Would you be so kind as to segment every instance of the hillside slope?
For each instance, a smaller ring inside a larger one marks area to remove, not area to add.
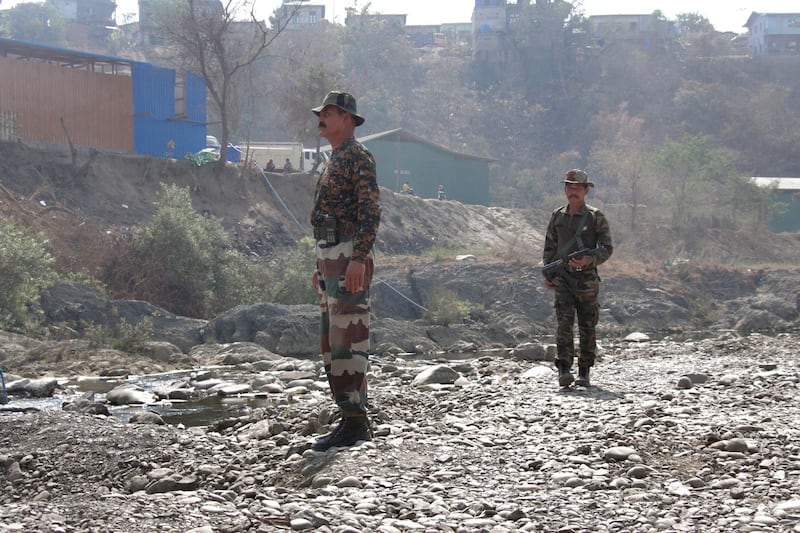
[[[154,211],[161,183],[190,188],[194,209],[218,218],[229,231],[236,247],[255,256],[268,257],[282,247],[289,246],[310,232],[308,217],[313,202],[314,178],[308,174],[268,175],[231,165],[219,176],[210,165],[199,167],[190,161],[88,151],[78,152],[73,161],[67,149],[37,149],[21,143],[0,142],[0,219],[14,219],[47,235],[60,262],[72,268],[82,265],[90,272],[103,262],[109,240],[125,235],[131,227],[146,223]],[[536,264],[540,256],[548,212],[471,205],[409,196],[382,189],[383,215],[376,250],[383,263],[407,262],[406,256],[414,256],[416,262],[463,254],[475,254],[479,261],[507,261]],[[633,234],[612,218],[615,245],[614,260],[605,267],[606,274],[648,272],[651,276],[667,261],[690,259],[720,264],[779,265],[794,266],[790,258],[800,252],[799,234],[767,235],[752,230],[736,231],[699,227],[691,244],[677,240],[668,228],[647,228],[647,235]]]
[[[540,273],[533,267],[539,262],[548,212],[480,206],[403,195],[382,189],[383,216],[377,244],[377,275],[372,300],[374,316],[387,319],[382,328],[376,326],[374,335],[411,352],[437,335],[436,350],[466,340],[480,346],[495,342],[509,346],[552,329],[552,294],[544,289]],[[13,143],[0,143],[0,219],[16,219],[46,236],[61,267],[98,274],[113,263],[114,240],[130,238],[131,227],[146,223],[154,210],[161,182],[190,188],[194,208],[220,219],[239,249],[268,262],[276,252],[306,236],[315,180],[307,174],[268,175],[231,166],[220,176],[210,166],[198,167],[191,162],[92,152],[78,154],[75,163],[67,152],[39,150]],[[686,329],[764,331],[796,329],[800,315],[799,270],[793,259],[798,255],[798,235],[774,235],[698,228],[694,250],[665,230],[633,236],[614,220],[615,255],[602,267],[604,318],[601,325],[603,334],[623,335],[634,330],[657,332]],[[251,329],[228,340],[243,340],[259,328]],[[428,326],[432,321],[448,326],[432,333]],[[425,319],[413,335],[411,321]]]
[[[18,143],[0,142],[0,183],[4,189],[0,195],[0,218],[13,218],[69,243],[80,256],[82,247],[94,247],[90,228],[94,228],[98,237],[144,223],[152,215],[161,182],[190,188],[194,209],[219,218],[231,234],[236,245],[258,255],[268,255],[277,248],[291,244],[309,233],[308,217],[313,200],[314,178],[306,174],[268,175],[231,166],[223,175],[217,175],[211,166],[196,167],[191,161],[163,159],[109,153],[79,152],[74,165],[68,150],[41,150]],[[451,201],[439,201],[395,194],[384,189],[382,197],[384,211],[377,252],[388,255],[417,254],[428,248],[441,247],[467,251],[493,248],[512,251],[532,250],[541,245],[541,220],[535,221],[532,213],[516,210],[465,205]],[[69,239],[68,235],[77,231],[83,232],[85,239]]]

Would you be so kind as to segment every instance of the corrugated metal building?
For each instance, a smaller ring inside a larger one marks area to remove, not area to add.
[[[444,185],[448,200],[456,200],[466,204],[489,205],[489,165],[494,159],[466,154],[454,151],[434,143],[400,128],[383,132],[358,138],[372,153],[376,160],[377,173],[379,185],[400,192],[403,182],[408,182],[418,196],[426,198],[436,198],[438,185]],[[331,146],[326,146],[321,149],[328,152]]]
[[[773,215],[770,221],[770,228],[776,232],[800,232],[800,178],[792,177],[752,177],[751,179],[754,184],[760,187],[774,189],[774,200],[783,204],[785,209]]]
[[[144,155],[181,157],[185,152],[196,152],[206,146],[206,90],[203,81],[198,76],[127,59],[83,52],[7,39],[0,39],[0,139],[66,144],[71,140],[74,145],[108,150],[131,151]]]

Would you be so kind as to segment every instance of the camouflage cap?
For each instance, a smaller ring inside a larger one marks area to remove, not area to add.
[[[356,98],[347,92],[331,91],[326,96],[320,105],[311,110],[318,116],[323,109],[329,105],[333,105],[352,115],[356,126],[359,126],[364,123],[365,119],[357,113]]]
[[[573,169],[566,172],[566,177],[564,181],[565,184],[582,184],[590,187],[594,187],[594,183],[588,180],[588,176],[586,172],[582,170],[578,169]]]

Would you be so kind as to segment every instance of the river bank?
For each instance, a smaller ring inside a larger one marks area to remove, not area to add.
[[[124,423],[112,418],[64,412],[3,414],[0,429],[0,485],[0,531],[140,531],[181,532],[314,530],[335,532],[475,531],[800,531],[800,503],[794,491],[800,479],[800,401],[800,372],[796,334],[739,336],[730,333],[699,341],[604,342],[591,389],[559,390],[552,364],[491,355],[463,361],[420,362],[388,357],[374,361],[371,370],[371,415],[376,439],[350,449],[318,453],[307,449],[315,434],[328,426],[331,406],[325,392],[310,384],[319,381],[319,365],[303,389],[298,383],[274,393],[274,406],[243,411],[206,428]],[[258,372],[258,361],[238,362],[239,371],[273,376],[286,385],[298,376],[298,368]]]

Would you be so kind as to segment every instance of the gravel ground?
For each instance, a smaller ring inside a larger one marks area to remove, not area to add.
[[[375,440],[351,448],[320,453],[307,449],[314,432],[325,429],[330,405],[323,390],[286,388],[272,407],[255,409],[207,427],[131,424],[112,418],[59,411],[0,414],[0,532],[170,532],[299,531],[344,532],[671,531],[800,531],[800,372],[796,333],[771,337],[756,335],[681,342],[669,341],[630,343],[606,341],[589,389],[559,390],[552,364],[520,361],[504,354],[459,361],[412,362],[398,358],[375,361],[371,381]],[[455,383],[424,384],[422,371],[441,363],[439,375],[457,372]]]

